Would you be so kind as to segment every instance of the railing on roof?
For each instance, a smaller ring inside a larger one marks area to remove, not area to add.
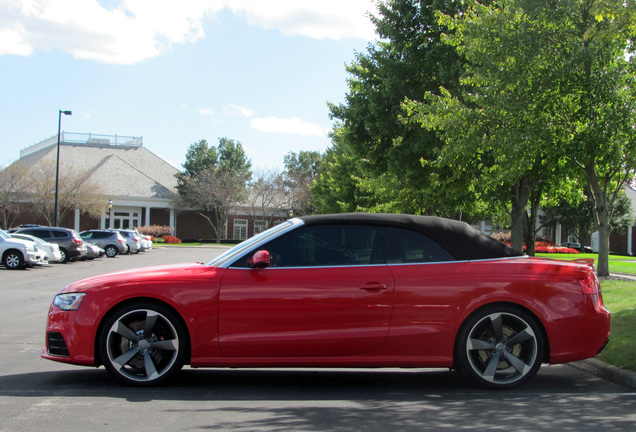
[[[115,135],[108,135],[87,133],[61,132],[60,139],[60,143],[94,145],[102,145],[129,147],[138,147],[143,146],[143,138],[139,137]],[[49,138],[24,149],[20,150],[20,158],[44,148],[57,144],[57,134]]]

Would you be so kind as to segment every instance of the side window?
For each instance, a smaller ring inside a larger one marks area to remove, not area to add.
[[[52,238],[51,232],[49,230],[41,229],[38,229],[34,230],[32,235],[36,236],[40,238],[45,239]]]
[[[86,233],[81,234],[81,238],[83,239],[87,239],[96,238],[96,233],[90,232]]]
[[[68,238],[69,236],[70,235],[66,232],[62,231],[53,231],[53,237],[56,238]]]
[[[416,263],[439,262],[455,261],[455,258],[437,243],[425,236],[417,232],[405,229],[398,228],[394,228],[391,238],[389,249],[388,264],[409,263]]]
[[[271,267],[314,267],[368,265],[373,264],[384,264],[387,247],[389,230],[383,227],[343,225],[325,225],[321,226],[308,226],[300,228],[282,237],[274,240],[261,248],[270,252]],[[245,267],[252,253],[235,263],[235,266]]]

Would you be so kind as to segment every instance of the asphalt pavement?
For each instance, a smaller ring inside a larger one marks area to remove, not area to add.
[[[508,391],[491,391],[473,387],[457,373],[446,369],[355,369],[202,369],[184,368],[175,382],[161,387],[133,388],[119,384],[104,369],[73,366],[41,359],[47,309],[55,293],[66,284],[86,276],[120,269],[178,262],[207,261],[225,249],[218,247],[156,249],[148,253],[19,271],[0,270],[0,431],[105,431],[118,430],[141,431],[382,431],[472,431],[476,430],[553,431],[636,431],[636,393],[623,378],[610,380],[606,372],[590,371],[589,361],[572,364],[543,366],[533,380],[520,388]]]

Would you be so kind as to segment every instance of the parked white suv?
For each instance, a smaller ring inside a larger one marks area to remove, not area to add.
[[[32,266],[38,264],[45,254],[38,249],[34,242],[11,238],[6,232],[0,230],[0,256],[2,260],[2,264],[8,269],[19,269],[28,266]]]

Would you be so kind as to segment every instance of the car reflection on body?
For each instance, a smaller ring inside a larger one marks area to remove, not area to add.
[[[157,384],[173,376],[186,364],[197,367],[444,367],[458,369],[475,383],[492,388],[512,388],[532,379],[542,363],[562,363],[594,357],[606,345],[610,332],[610,314],[605,308],[591,259],[569,262],[525,257],[464,223],[432,217],[357,213],[300,217],[282,223],[242,243],[208,263],[177,264],[103,275],[76,282],[61,290],[50,307],[43,358],[86,366],[102,365],[121,381],[136,385]]]

